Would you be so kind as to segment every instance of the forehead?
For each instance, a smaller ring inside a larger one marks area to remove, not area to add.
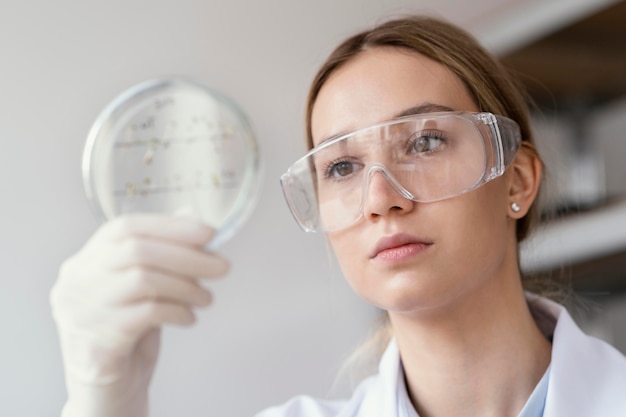
[[[410,108],[426,105],[442,106],[459,111],[479,111],[460,79],[446,67],[417,53],[395,48],[372,48],[361,53],[334,72],[322,87],[313,108],[311,123],[314,145],[326,139],[326,138],[388,120]]]

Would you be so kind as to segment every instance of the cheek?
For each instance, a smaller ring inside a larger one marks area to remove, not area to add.
[[[354,230],[348,229],[348,230],[336,233],[329,234],[328,238],[344,277],[352,289],[356,293],[367,301],[373,302],[371,293],[376,291],[371,284],[372,280],[367,278],[373,273],[367,267],[368,258],[366,246],[367,238],[358,234]]]
[[[358,265],[357,259],[360,259],[362,251],[358,246],[359,239],[350,235],[344,231],[345,232],[332,233],[328,234],[328,238],[336,258],[345,276],[350,280],[349,278],[354,275],[352,271],[356,270]]]
[[[441,207],[443,217],[449,219],[440,224],[442,236],[446,239],[446,243],[452,252],[449,257],[456,260],[458,265],[474,265],[480,269],[478,264],[499,259],[507,249],[508,236],[511,232],[510,223],[507,216],[506,195],[502,189],[502,184],[494,181],[465,195],[449,200],[450,207]]]

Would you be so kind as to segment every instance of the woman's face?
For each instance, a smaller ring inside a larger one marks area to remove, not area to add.
[[[371,176],[362,220],[342,231],[329,233],[328,237],[343,271],[353,289],[367,301],[390,312],[409,313],[441,308],[468,297],[481,289],[497,287],[504,271],[517,265],[513,221],[508,218],[507,171],[505,175],[469,193],[434,203],[416,203],[402,197],[379,172]],[[312,112],[312,133],[315,146],[326,138],[388,120],[419,108],[429,111],[479,111],[462,82],[447,68],[419,54],[392,48],[375,48],[363,52],[332,74],[320,91]]]

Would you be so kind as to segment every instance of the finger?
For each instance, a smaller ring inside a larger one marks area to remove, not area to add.
[[[71,343],[78,343],[79,347],[91,347],[89,353],[98,355],[104,353],[110,357],[123,357],[135,349],[137,342],[145,338],[154,338],[159,333],[154,331],[164,325],[189,326],[196,322],[195,314],[191,308],[176,303],[154,302],[144,302],[120,308],[95,311],[89,311],[91,316],[88,320],[89,326],[85,326],[82,320],[64,320],[57,323],[66,339]],[[96,351],[92,347],[97,347]]]
[[[149,364],[155,363],[158,358],[160,347],[160,337],[161,331],[160,327],[154,327],[141,337],[137,345],[137,350],[141,359]]]
[[[196,319],[194,312],[190,307],[175,303],[147,301],[141,303],[137,303],[123,308],[119,313],[120,322],[119,327],[123,333],[132,334],[143,334],[155,327],[167,324],[182,326],[189,326],[195,323]]]
[[[212,294],[194,279],[189,277],[166,274],[159,271],[143,269],[139,267],[126,270],[115,276],[115,282],[107,282],[107,287],[112,290],[109,297],[114,304],[125,305],[141,301],[159,301],[176,303],[199,307],[208,306],[212,300]]]
[[[130,236],[141,236],[159,239],[175,241],[183,244],[195,246],[204,246],[210,241],[214,234],[214,229],[194,217],[188,216],[179,216],[151,213],[134,213],[120,216],[108,222],[96,232],[91,240],[98,241],[117,241]]]
[[[114,248],[115,252],[107,261],[111,268],[122,270],[140,265],[150,269],[160,270],[164,273],[192,277],[213,278],[225,275],[231,266],[223,256],[196,248],[180,245],[175,242],[151,239],[134,238],[122,241]]]

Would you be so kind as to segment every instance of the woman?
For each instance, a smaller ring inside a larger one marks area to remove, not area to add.
[[[392,416],[623,416],[626,411],[626,360],[614,348],[581,333],[562,306],[524,291],[518,265],[518,242],[528,234],[543,167],[534,147],[523,97],[504,69],[465,33],[448,24],[428,18],[414,17],[391,21],[348,39],[333,52],[313,82],[306,111],[310,153],[295,163],[281,179],[285,195],[295,218],[305,230],[326,232],[348,282],[361,297],[388,313],[390,339],[377,373],[361,383],[349,400],[329,402],[300,397],[261,413],[261,417]],[[164,323],[191,323],[193,308],[211,301],[194,277],[225,274],[228,262],[200,249],[211,237],[211,230],[193,220],[141,215],[116,220],[101,228],[79,253],[64,264],[51,298],[63,349],[69,396],[63,416],[134,416],[147,414],[147,388],[158,352],[158,326]],[[72,300],[72,294],[83,294],[88,287],[93,296]]]

